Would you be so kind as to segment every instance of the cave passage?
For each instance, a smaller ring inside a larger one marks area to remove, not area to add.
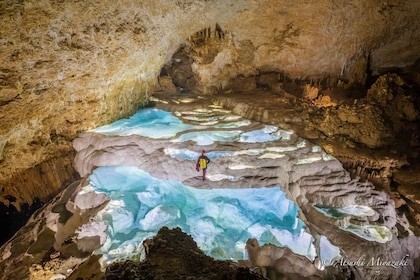
[[[205,253],[217,259],[228,259],[235,260],[246,259],[245,241],[249,238],[257,238],[260,244],[270,243],[291,248],[294,252],[312,259],[318,254],[321,259],[330,260],[340,256],[340,250],[322,235],[317,248],[303,221],[298,218],[299,210],[295,203],[287,198],[281,187],[288,179],[288,173],[283,169],[292,161],[294,166],[309,167],[314,164],[322,165],[337,164],[336,159],[318,147],[298,137],[291,131],[282,130],[277,127],[247,120],[215,105],[211,105],[206,108],[185,109],[181,107],[172,113],[158,108],[143,108],[133,116],[90,131],[93,138],[97,151],[89,153],[90,159],[78,159],[90,163],[93,171],[89,177],[90,184],[83,191],[105,193],[111,200],[95,218],[92,225],[84,228],[79,236],[91,236],[90,231],[106,232],[101,238],[103,247],[97,252],[104,255],[104,264],[123,259],[142,259],[144,255],[143,240],[154,236],[163,225],[172,228],[179,227],[193,238]],[[348,222],[340,228],[367,240],[386,243],[391,235],[385,227],[365,225],[358,226]],[[370,216],[373,210],[366,206],[353,205],[342,209],[330,209],[326,206],[318,205],[317,210],[338,220],[346,216]],[[206,150],[211,161],[207,173],[207,180],[202,181],[201,176],[195,169],[195,163],[202,149]]]

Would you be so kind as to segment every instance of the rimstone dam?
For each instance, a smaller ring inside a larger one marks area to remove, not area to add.
[[[166,1],[0,0],[0,219],[2,226],[0,237],[0,280],[43,279],[239,279],[420,279],[420,2],[415,0],[352,1],[192,0]],[[205,177],[195,164],[204,149],[209,160]]]

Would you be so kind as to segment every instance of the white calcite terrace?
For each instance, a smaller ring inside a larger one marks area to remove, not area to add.
[[[368,251],[374,258],[398,260],[405,257],[413,246],[419,246],[419,241],[410,231],[404,218],[396,214],[393,202],[386,193],[376,190],[370,182],[351,177],[339,161],[316,145],[276,126],[248,120],[218,106],[209,99],[188,97],[185,103],[180,95],[175,102],[169,95],[166,100],[153,99],[154,106],[139,110],[135,116],[81,134],[72,142],[76,150],[75,165],[83,180],[72,184],[29,220],[28,224],[19,231],[0,252],[6,277],[13,275],[25,275],[24,270],[15,270],[13,263],[40,260],[51,250],[58,252],[47,263],[30,267],[31,275],[35,278],[56,277],[64,279],[90,258],[97,258],[96,262],[105,265],[116,260],[132,259],[137,260],[144,258],[145,250],[142,242],[154,235],[163,226],[178,227],[192,236],[201,250],[216,259],[244,260],[248,258],[247,240],[255,240],[264,248],[268,243],[288,253],[288,259],[297,256],[303,261],[316,262],[326,269],[341,259],[356,260]],[[409,256],[406,266],[391,269],[378,266],[366,267],[352,267],[354,273],[366,276],[391,275],[395,279],[412,274],[415,255]],[[195,167],[197,158],[204,149],[211,160],[205,181]],[[407,233],[405,238],[396,238],[397,226],[404,227]],[[16,249],[25,247],[25,254],[16,254]],[[58,256],[73,256],[60,261]]]
[[[73,142],[78,152],[76,163],[79,172],[84,176],[93,173],[90,177],[95,190],[106,193],[115,199],[96,219],[107,221],[109,240],[101,252],[109,253],[107,260],[117,259],[123,255],[139,254],[141,241],[164,225],[180,226],[196,239],[205,252],[217,258],[226,259],[236,259],[247,258],[244,250],[246,238],[238,241],[237,236],[214,221],[216,217],[204,220],[187,212],[197,206],[186,209],[179,206],[176,198],[168,200],[159,186],[167,186],[169,181],[179,189],[218,191],[220,202],[225,206],[223,221],[248,219],[244,205],[255,199],[255,195],[242,195],[253,188],[266,188],[287,192],[287,198],[295,202],[302,209],[290,215],[298,219],[287,226],[291,227],[282,233],[275,229],[275,224],[254,224],[250,221],[242,225],[247,238],[261,238],[259,242],[291,247],[296,253],[304,255],[311,259],[324,255],[330,257],[333,251],[336,258],[347,255],[347,248],[339,240],[345,236],[353,236],[366,243],[385,244],[393,239],[393,232],[397,219],[392,200],[383,192],[375,191],[372,184],[354,179],[344,170],[340,162],[317,146],[296,136],[292,131],[286,131],[274,126],[246,120],[213,104],[202,105],[203,101],[189,98],[187,103],[178,98],[175,104],[184,104],[182,110],[176,110],[173,114],[164,110],[174,101],[154,99],[156,106],[139,110],[133,117],[84,133]],[[141,181],[154,186],[147,196],[156,200],[153,205],[142,200],[139,194],[129,202],[122,200],[122,194],[128,191],[136,193],[134,181],[138,172],[145,172]],[[207,155],[211,160],[205,182],[195,168],[195,163],[203,148],[207,151]],[[329,230],[315,234],[313,226],[317,221],[309,217],[317,212],[325,214],[316,218],[326,220],[334,230],[333,235]],[[187,225],[192,221],[196,224],[200,224],[208,237],[204,239],[200,227],[192,229]],[[288,212],[275,203],[270,203],[273,211],[280,213]],[[297,220],[301,225],[304,233],[292,234]],[[237,204],[226,203],[231,195],[236,197]],[[118,165],[119,179],[111,179]],[[234,189],[240,189],[243,193],[231,194]],[[133,203],[144,206],[139,208],[133,208]],[[223,241],[215,242],[222,237],[217,237],[221,232]],[[341,215],[331,215],[327,210]],[[160,202],[162,198],[170,204]],[[335,240],[336,234],[342,237]],[[110,168],[102,170],[99,166]]]

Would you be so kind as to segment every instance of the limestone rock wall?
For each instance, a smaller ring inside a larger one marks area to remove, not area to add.
[[[233,6],[230,10],[222,4],[213,4],[206,15],[205,10],[210,6],[200,2],[185,2],[172,3],[149,1],[145,2],[127,1],[123,3],[112,1],[81,2],[77,1],[14,1],[7,4],[3,2],[1,7],[2,27],[0,33],[0,55],[2,59],[0,102],[0,177],[2,181],[7,182],[24,170],[29,169],[50,158],[60,151],[69,152],[71,148],[70,141],[80,132],[131,114],[144,102],[153,91],[157,76],[163,63],[189,34],[212,22],[216,11],[223,10],[229,11],[223,17],[230,18],[229,13],[235,14],[238,9]],[[19,191],[23,191],[23,186],[15,186]],[[179,14],[184,14],[184,20],[180,20]]]
[[[224,86],[229,79],[271,70],[282,71],[291,77],[317,79],[330,76],[355,82],[363,82],[367,70],[377,72],[390,67],[408,68],[420,57],[416,45],[420,38],[418,25],[419,1],[319,1],[312,3],[305,1],[271,1],[267,0],[215,1],[191,0],[169,1],[66,1],[28,0],[24,1],[1,1],[0,6],[1,27],[0,37],[0,183],[5,186],[2,197],[9,193],[9,184],[18,174],[54,157],[56,153],[67,154],[72,150],[70,142],[80,132],[131,114],[151,95],[156,86],[156,80],[164,63],[171,63],[171,57],[181,44],[193,40],[196,33],[211,27],[224,42],[220,52],[211,49],[203,50],[215,53],[207,61],[195,62],[193,66],[203,88],[212,90]],[[36,186],[29,184],[12,186],[17,193]]]

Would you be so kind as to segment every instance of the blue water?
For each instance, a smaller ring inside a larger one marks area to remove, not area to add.
[[[105,192],[111,199],[105,209],[99,213],[96,219],[107,223],[107,241],[99,251],[108,262],[118,259],[136,258],[142,251],[141,243],[144,239],[155,235],[162,226],[179,227],[193,238],[205,253],[217,259],[246,259],[245,241],[249,238],[257,238],[261,244],[269,243],[281,246],[289,246],[294,252],[313,258],[315,254],[312,236],[304,231],[305,224],[298,218],[298,207],[288,199],[279,186],[268,188],[264,186],[251,186],[239,189],[197,189],[172,180],[160,180],[135,167],[125,166],[113,166],[109,167],[97,167],[89,178],[91,185],[96,192]],[[182,142],[190,140],[204,147],[215,142],[232,142],[261,143],[290,138],[291,132],[283,131],[274,126],[266,126],[262,129],[246,131],[244,125],[251,123],[245,120],[234,123],[227,119],[229,129],[220,130],[224,122],[213,125],[214,130],[206,130],[209,126],[195,126],[184,123],[180,119],[165,111],[156,109],[142,109],[129,119],[120,120],[92,131],[100,134],[125,136],[135,134],[154,139],[169,139],[172,144],[164,149],[167,156],[191,160],[193,166],[200,150],[192,151],[176,146]],[[213,160],[223,157],[228,158],[238,152],[213,149],[206,154]],[[239,152],[255,156],[262,152],[258,148]]]
[[[106,254],[115,250],[123,251],[119,257],[123,259],[125,247],[130,244],[140,244],[144,238],[155,235],[162,226],[179,227],[186,233],[190,234],[204,252],[217,259],[243,259],[245,255],[244,245],[247,239],[252,237],[259,239],[261,244],[270,243],[282,246],[288,246],[300,254],[312,256],[311,237],[303,232],[304,223],[297,218],[298,214],[298,208],[292,201],[288,200],[279,187],[267,188],[225,189],[197,189],[172,180],[160,180],[135,167],[124,166],[98,167],[89,178],[91,186],[98,192],[104,192],[112,200],[105,210],[101,212],[98,218],[106,222],[108,226],[107,232],[110,244],[100,252]]]
[[[158,109],[149,108],[140,110],[134,115],[127,119],[122,119],[114,122],[114,123],[91,130],[91,132],[94,132],[107,135],[118,135],[122,136],[133,135],[138,135],[153,138],[155,139],[170,138],[174,136],[179,132],[194,128],[194,126],[184,123],[169,112]]]
[[[242,131],[238,130],[232,130],[230,131],[196,131],[183,134],[179,137],[177,141],[182,142],[188,141],[190,140],[195,142],[199,145],[205,146],[210,145],[217,141],[220,142],[235,142],[239,140],[241,135]]]

